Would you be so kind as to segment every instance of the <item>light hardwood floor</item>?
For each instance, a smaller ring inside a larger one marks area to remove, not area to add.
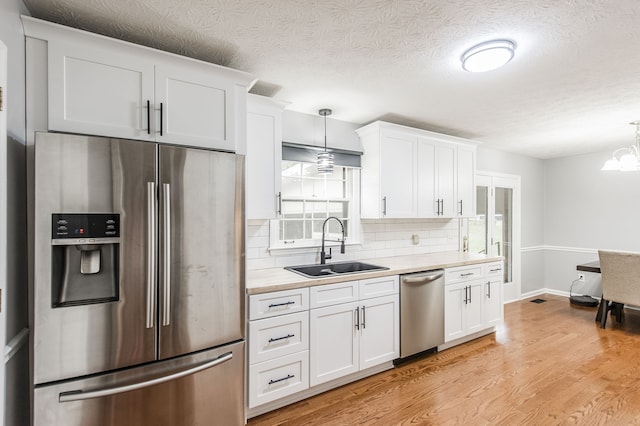
[[[276,425],[518,425],[610,424],[615,425],[640,424],[640,312],[626,309],[624,323],[618,324],[609,317],[606,330],[602,330],[595,322],[596,308],[572,307],[567,298],[544,294],[545,303],[535,304],[526,300],[505,305],[505,322],[496,333],[427,357],[249,420],[249,426]]]

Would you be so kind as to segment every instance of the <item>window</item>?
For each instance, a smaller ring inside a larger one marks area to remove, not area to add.
[[[271,248],[315,247],[321,244],[323,222],[329,217],[336,217],[343,222],[347,243],[355,243],[359,238],[359,167],[335,165],[333,174],[317,174],[317,164],[311,162],[283,159],[281,169],[281,217],[271,223]],[[336,221],[332,220],[326,223],[326,240],[340,240],[342,235],[340,224]]]

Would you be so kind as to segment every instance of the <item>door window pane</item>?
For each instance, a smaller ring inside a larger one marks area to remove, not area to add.
[[[484,186],[476,186],[476,216],[469,219],[468,224],[468,235],[469,252],[474,253],[487,253],[487,242],[488,198],[488,187]]]
[[[512,278],[512,252],[513,224],[513,188],[507,188],[495,187],[495,208],[493,238],[494,244],[496,247],[498,255],[504,256],[504,282],[511,282]]]

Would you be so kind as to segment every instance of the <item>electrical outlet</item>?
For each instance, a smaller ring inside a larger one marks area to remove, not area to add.
[[[585,275],[583,273],[579,273],[578,276],[578,281],[583,282],[585,281]]]

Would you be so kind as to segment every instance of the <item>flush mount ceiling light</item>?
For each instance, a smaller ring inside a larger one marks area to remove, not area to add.
[[[640,120],[638,121],[634,121],[628,124],[636,126],[636,137],[635,144],[628,147],[618,149],[613,152],[612,158],[606,161],[601,170],[606,171],[636,171],[640,170]]]
[[[319,110],[318,114],[324,117],[324,151],[318,152],[317,157],[317,162],[318,174],[332,174],[334,165],[334,155],[327,151],[327,144],[326,117],[332,114],[332,110],[324,108]]]
[[[515,43],[509,40],[492,40],[475,45],[466,51],[461,58],[463,69],[470,72],[483,72],[496,69],[508,63],[513,57],[516,46]]]

